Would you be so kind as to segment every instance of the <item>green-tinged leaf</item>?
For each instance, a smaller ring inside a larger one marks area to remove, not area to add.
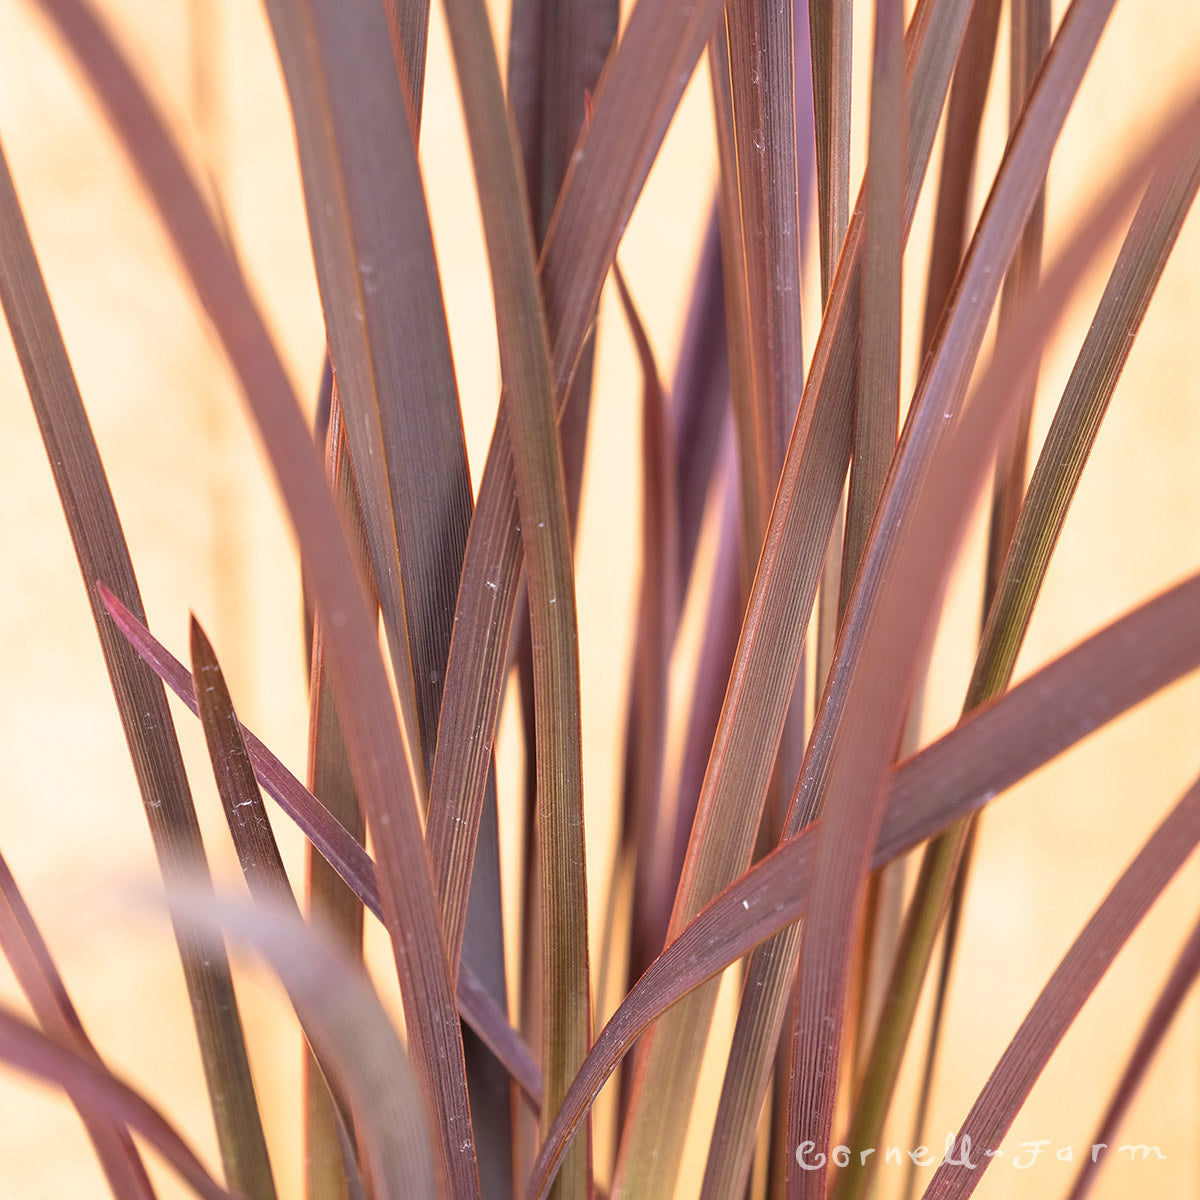
[[[78,1104],[87,1106],[95,1122],[128,1126],[153,1146],[193,1193],[208,1200],[238,1200],[237,1194],[226,1191],[212,1176],[179,1134],[147,1100],[116,1077],[92,1057],[56,1042],[13,1013],[0,1009],[0,1058],[8,1064],[67,1091]]]
[[[849,459],[856,380],[863,228],[858,214],[850,226],[798,412],[703,789],[671,925],[675,932],[747,865],[805,640],[807,625]],[[669,1088],[692,1093],[716,995],[715,987],[705,989],[656,1028],[639,1053],[636,1069],[645,1106],[634,1105],[622,1151],[642,1163],[655,1161],[659,1181],[674,1178],[688,1117],[685,1107],[655,1102]],[[910,227],[918,189],[941,106],[929,98],[946,94],[956,45],[970,7],[959,0],[934,0],[917,8],[906,41],[906,85],[910,101],[904,227]],[[930,39],[943,53],[930,53]]]
[[[1196,925],[1182,948],[1143,1028],[1098,1126],[1090,1141],[1092,1146],[1112,1144],[1130,1106],[1174,1020],[1200,974],[1200,925]],[[1097,1180],[1101,1162],[1097,1156],[1089,1155],[1081,1166],[1066,1200],[1085,1200]]]
[[[308,773],[309,789],[358,843],[365,839],[365,825],[355,786],[325,652],[324,618],[316,617],[310,650]],[[306,1189],[311,1200],[350,1200],[340,1122],[322,1072],[307,1048],[304,1063]],[[309,911],[315,924],[329,933],[353,957],[361,957],[364,916],[363,904],[322,856],[308,842],[306,867]],[[352,548],[365,583],[371,580],[369,554],[344,426],[344,412],[330,371],[329,413],[326,434],[326,469],[352,532]]]
[[[453,612],[471,508],[470,486],[456,385],[428,216],[402,89],[388,45],[385,15],[377,0],[351,5],[317,0],[301,6],[269,0],[267,7],[291,105],[323,308],[385,626],[406,729],[424,783],[432,764]]]
[[[850,145],[853,6],[851,0],[809,0],[809,17],[813,86],[822,298],[828,297],[847,227],[850,190]]]
[[[553,393],[559,412],[593,319],[604,280],[658,147],[720,9],[720,0],[682,6],[671,0],[639,0],[599,83],[588,128],[574,153],[542,254],[541,279],[552,358]],[[488,454],[464,562],[446,692],[452,699],[442,716],[431,794],[430,857],[440,897],[465,897],[506,666],[521,554],[508,419],[502,406]]]
[[[1091,994],[1133,932],[1200,841],[1200,784],[1198,780],[1158,827],[1110,891],[1056,969],[998,1063],[955,1137],[956,1161],[943,1161],[925,1193],[926,1200],[947,1200],[971,1196],[992,1160],[983,1156],[983,1148],[998,1147],[1036,1081]],[[967,1145],[978,1147],[979,1157],[968,1166]]]
[[[821,705],[795,808],[803,815],[829,806],[799,967],[793,1061],[796,1070],[788,1135],[796,1145],[812,1140],[821,1149],[830,1143],[849,955],[875,831],[883,812],[882,771],[897,749],[916,672],[905,676],[906,649],[922,644],[904,625],[922,629],[923,603],[941,600],[914,582],[910,615],[881,618],[896,593],[907,544],[932,556],[932,527],[950,522],[950,514],[935,512],[929,533],[922,526],[931,493],[952,504],[971,500],[949,490],[963,463],[941,451],[967,388],[999,284],[1040,189],[1057,135],[1111,11],[1111,0],[1076,0],[1065,18],[1003,161],[958,280],[955,298],[918,385],[840,638],[837,660]],[[1075,236],[1057,267],[1056,291],[1048,286],[1024,311],[993,361],[980,392],[998,413],[1013,396],[993,381],[999,362],[1007,366],[1009,388],[1028,384],[1046,332],[1061,315],[1048,299],[1064,300],[1094,247]],[[1091,220],[1078,226],[1094,237],[1112,228],[1120,200],[1140,181],[1144,158],[1133,166]],[[807,1170],[789,1163],[789,1198],[823,1194],[826,1169]],[[971,438],[986,444],[981,401],[969,416]],[[948,564],[933,555],[918,580],[944,579]],[[955,434],[956,444],[974,446],[965,430]],[[1041,326],[1029,319],[1037,311]]]
[[[193,615],[189,628],[194,692],[219,795],[243,875],[254,899],[265,907],[289,911],[298,918],[300,914],[269,821],[242,733],[220,666],[208,638]],[[333,1139],[339,1161],[341,1191],[349,1196],[346,1179],[355,1180],[355,1195],[363,1193],[353,1161],[343,1157],[342,1147],[351,1147],[349,1113],[341,1113],[341,1127]],[[322,1067],[317,1078],[309,1080],[309,1086],[319,1085],[328,1098],[328,1070]],[[318,1054],[310,1037],[309,1046],[314,1055]]]
[[[0,855],[0,946],[42,1030],[52,1039],[102,1067],[101,1060],[84,1029],[49,950],[5,860]],[[122,1123],[97,1118],[82,1100],[77,1105],[115,1200],[153,1200],[155,1194],[133,1140]]]
[[[282,909],[179,890],[167,896],[172,909],[183,912],[216,943],[225,935],[253,947],[278,975],[318,1057],[329,1070],[332,1082],[351,1110],[374,1196],[382,1200],[434,1200],[446,1194],[439,1190],[434,1157],[437,1139],[430,1136],[421,1093],[404,1049],[360,963],[346,957],[302,923],[294,902]]]
[[[619,266],[614,266],[614,279],[639,362],[642,381],[642,499],[641,568],[630,697],[626,720],[624,772],[620,838],[634,868],[628,976],[631,985],[661,949],[665,925],[658,880],[669,867],[670,847],[663,842],[662,793],[667,744],[670,664],[682,602],[679,595],[677,487],[674,472],[676,453],[664,394],[650,341]]]
[[[871,864],[877,869],[979,808],[1083,738],[1200,665],[1200,573],[1116,621],[960,723],[955,729],[894,770],[889,787],[887,809]],[[544,1195],[564,1142],[573,1136],[580,1118],[617,1065],[653,1022],[690,992],[805,913],[817,825],[788,838],[712,901],[664,950],[601,1031],[544,1144],[526,1198],[535,1200]]]
[[[105,579],[140,617],[143,612],[138,586],[111,493],[2,151],[0,151],[0,296],[47,453],[92,612],[163,877],[170,882],[188,873],[208,873],[200,833],[164,692],[120,638],[103,610],[95,581]],[[201,953],[183,927],[176,932],[225,1170],[230,1183],[252,1200],[273,1198],[274,1188],[228,963],[223,955]]]
[[[384,915],[374,863],[363,847],[250,730],[240,728],[258,780],[366,907],[383,922]],[[460,971],[458,1002],[462,1015],[537,1104],[541,1093],[540,1075],[531,1055],[486,991],[464,966]],[[99,593],[114,622],[136,651],[194,714],[197,710],[191,674],[132,615],[103,584]]]
[[[1054,545],[1130,346],[1200,182],[1200,133],[1157,169],[1124,242],[1035,470],[1036,491],[1032,490],[1016,524],[1021,546],[1014,542],[999,579],[965,705],[965,712],[993,698],[1009,684]],[[879,1133],[899,1070],[901,1053],[910,1031],[935,939],[950,905],[963,886],[961,876],[969,861],[970,825],[964,824],[928,846],[910,906],[900,964],[889,988],[888,1028],[884,1031],[865,1074],[861,1114],[855,1116],[854,1136],[867,1144]],[[946,991],[953,943],[943,953],[938,993]],[[931,1038],[936,1036],[940,1023],[934,1022]]]
[[[863,304],[859,382],[842,560],[841,609],[848,600],[896,445],[899,426],[903,222],[902,201],[905,123],[902,52],[904,8],[897,0],[876,0],[866,184],[866,246],[863,256]]]
[[[572,554],[562,462],[556,427],[557,405],[551,382],[548,340],[523,177],[519,171],[514,133],[508,118],[488,15],[482,0],[446,0],[447,19],[481,206],[494,295],[500,358],[526,562],[534,680],[539,875],[542,891],[543,1035],[543,1132],[591,1042],[591,1004],[588,956],[587,891],[584,847],[578,641]],[[556,1192],[566,1200],[584,1199],[591,1191],[590,1147],[584,1139],[569,1156]],[[450,954],[454,961],[457,931],[447,925]]]

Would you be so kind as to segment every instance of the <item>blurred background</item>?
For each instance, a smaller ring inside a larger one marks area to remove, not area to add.
[[[303,777],[306,705],[297,564],[292,541],[235,387],[116,142],[31,0],[0,0],[0,130],[117,501],[155,633],[180,654],[192,610],[212,635],[243,719]],[[149,837],[60,509],[8,337],[0,340],[0,845],[44,930],[90,1033],[111,1066],[160,1104],[211,1164],[216,1154],[173,941],[148,890],[156,875]],[[1200,767],[1200,683],[1180,684],[995,803],[983,826],[930,1130],[935,1148],[958,1123],[1061,954],[1130,856]],[[1023,675],[1143,599],[1200,567],[1200,397],[1195,376],[1200,290],[1200,225],[1190,220],[1139,337],[1052,567],[1017,675]],[[100,3],[213,189],[302,396],[314,403],[324,339],[292,140],[277,64],[259,6],[233,0],[104,0]],[[577,568],[585,703],[585,781],[595,928],[609,884],[636,570],[640,387],[627,334],[606,293]],[[1170,889],[1087,1008],[1020,1118],[1010,1141],[1049,1140],[1046,1157],[1027,1173],[998,1163],[978,1191],[988,1197],[1062,1196],[1075,1169],[1050,1157],[1066,1145],[1082,1158],[1112,1080],[1200,907],[1200,872],[1190,867]],[[1127,0],[1115,13],[1050,170],[1048,258],[1082,208],[1169,103],[1200,82],[1200,8],[1190,0]],[[421,154],[457,364],[472,471],[478,480],[495,413],[499,376],[481,234],[439,7],[434,7]],[[693,82],[619,253],[666,379],[670,378],[716,170],[704,69]],[[1133,1165],[1113,1158],[1098,1195],[1192,1196],[1200,1189],[1200,1006],[1186,1007],[1121,1138],[1161,1146],[1167,1161]],[[75,1111],[58,1096],[0,1069],[0,1195],[62,1199],[105,1194]],[[240,985],[281,1191],[300,1195],[299,1035],[270,979],[251,968]],[[924,730],[929,738],[955,722],[979,613],[979,546],[968,547],[940,632]],[[239,880],[196,725],[186,714],[178,723],[215,872],[228,888]],[[1044,364],[1036,431],[1043,433],[1104,278],[1099,275]],[[1001,51],[981,175],[989,177],[1003,147],[1005,56]],[[914,299],[923,287],[930,214],[925,196],[905,263]],[[698,1104],[692,1165],[699,1173],[715,1092]],[[861,3],[855,55],[869,56],[871,5]],[[906,327],[906,379],[915,379],[916,315]],[[300,839],[277,825],[290,865],[302,864]],[[22,1005],[8,970],[0,965],[0,998]],[[519,836],[505,839],[507,877],[515,880]],[[807,350],[819,318],[812,263]],[[861,79],[854,119],[865,130],[867,79]],[[495,31],[506,37],[507,8],[493,4]],[[506,723],[501,763],[516,737]],[[908,1120],[893,1135],[907,1145]]]

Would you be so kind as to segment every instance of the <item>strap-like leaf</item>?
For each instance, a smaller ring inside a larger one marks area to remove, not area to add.
[[[1060,963],[1000,1059],[955,1138],[956,1154],[942,1162],[924,1195],[927,1200],[964,1200],[974,1192],[992,1160],[981,1151],[999,1146],[1036,1081],[1096,986],[1163,890],[1200,842],[1200,783],[1199,779],[1165,818],[1114,885]],[[973,1159],[968,1147],[975,1147],[978,1157]]]
[[[238,1200],[238,1196],[227,1191],[218,1184],[179,1134],[145,1098],[117,1078],[93,1058],[58,1043],[14,1014],[0,1008],[0,1058],[12,1066],[62,1088],[93,1114],[93,1119],[128,1126],[152,1145],[193,1192],[206,1200]]]
[[[373,1194],[381,1200],[437,1200],[445,1194],[438,1189],[435,1165],[437,1139],[430,1136],[420,1091],[408,1058],[393,1027],[362,967],[322,940],[302,922],[293,901],[282,909],[178,890],[167,895],[171,908],[186,913],[214,942],[226,935],[251,945],[277,973],[316,1053],[352,1111]]]
[[[258,780],[366,907],[381,921],[385,920],[374,863],[364,848],[249,729],[240,728]],[[537,1105],[541,1094],[541,1076],[529,1052],[484,988],[476,983],[464,966],[461,970],[457,1001],[462,1014]],[[172,654],[101,584],[99,592],[118,629],[137,652],[193,713],[197,712],[192,676]]]
[[[808,621],[850,455],[856,374],[861,287],[862,221],[858,216],[851,222],[794,427],[707,772],[671,925],[675,932],[747,865],[805,641]],[[673,1177],[689,1117],[682,1106],[663,1105],[654,1100],[669,1088],[692,1092],[715,1001],[715,988],[705,989],[657,1027],[638,1053],[639,1093],[646,1103],[633,1108],[622,1150],[640,1162],[655,1161],[665,1177]],[[958,0],[932,0],[917,7],[905,42],[910,151],[906,169],[904,224],[910,226],[918,189],[913,182],[922,178],[958,41],[970,6]],[[631,1175],[625,1183],[634,1189],[640,1184]]]
[[[1029,678],[895,770],[890,781],[887,809],[870,865],[880,867],[995,799],[999,794],[1100,727],[1200,665],[1200,575],[1196,575],[1110,625]],[[662,953],[599,1034],[540,1154],[526,1200],[543,1197],[565,1140],[573,1136],[579,1120],[613,1070],[653,1022],[695,988],[804,915],[816,825],[787,840],[714,899]]]
[[[0,856],[0,946],[44,1033],[102,1067],[101,1060],[85,1031],[48,948],[5,860]],[[154,1200],[154,1191],[130,1134],[122,1124],[96,1119],[86,1104],[78,1103],[79,1111],[116,1200]]]
[[[97,630],[161,870],[168,883],[193,873],[203,878],[208,870],[187,780],[163,690],[125,646],[104,611],[95,581],[107,580],[139,616],[143,612],[137,582],[108,483],[23,218],[6,161],[0,151],[0,296],[51,466]],[[230,1183],[253,1200],[271,1200],[274,1188],[232,983],[225,955],[203,953],[190,941],[186,927],[176,931],[225,1169]]]

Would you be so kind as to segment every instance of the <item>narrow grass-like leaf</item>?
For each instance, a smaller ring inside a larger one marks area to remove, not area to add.
[[[691,300],[671,389],[673,439],[676,456],[674,475],[678,492],[675,504],[679,523],[677,566],[679,570],[678,597],[686,595],[709,493],[715,475],[729,404],[731,370],[722,264],[722,235],[717,203],[713,205],[691,291]]]
[[[58,1043],[16,1015],[0,1008],[0,1058],[12,1066],[62,1088],[94,1114],[94,1119],[127,1126],[141,1136],[162,1155],[164,1159],[195,1194],[208,1200],[238,1200],[239,1194],[229,1192],[220,1186],[175,1129],[145,1098],[121,1081],[93,1058]]]
[[[407,733],[424,781],[432,763],[453,611],[472,506],[461,418],[429,221],[403,94],[388,47],[385,14],[377,1],[355,5],[315,2],[300,6],[271,1],[267,6],[292,109],[322,302],[386,630]]]
[[[539,872],[542,898],[544,1130],[591,1043],[591,1007],[588,958],[587,889],[584,854],[578,640],[573,569],[562,462],[556,427],[557,406],[550,375],[549,347],[523,179],[518,169],[514,133],[508,118],[488,15],[482,0],[447,0],[446,13],[479,195],[494,293],[499,345],[527,571],[535,695]],[[584,1199],[591,1189],[590,1149],[584,1140],[569,1157],[556,1192],[566,1200]]]
[[[49,950],[5,860],[0,855],[0,946],[43,1031],[52,1039],[102,1066],[101,1060],[84,1029]],[[133,1141],[124,1125],[99,1119],[84,1104],[77,1105],[115,1200],[153,1200],[155,1194]]]
[[[804,378],[800,302],[799,190],[798,186],[792,22],[789,8],[766,0],[731,0],[726,9],[734,136],[751,365],[751,387],[747,395],[735,395],[743,494],[754,506],[743,515],[750,559],[756,556],[769,518],[781,466],[787,425],[802,392]],[[842,209],[848,205],[848,159],[846,189],[841,198]],[[849,4],[838,5],[849,14]]]
[[[429,0],[383,0],[393,53],[409,113],[414,143],[421,125],[430,7]]]
[[[168,883],[186,873],[207,873],[200,833],[164,692],[122,642],[103,610],[95,580],[106,579],[138,615],[143,613],[138,586],[111,493],[2,151],[0,155],[0,296],[52,470],[96,625],[161,870]],[[274,1188],[228,963],[223,955],[200,953],[183,927],[176,931],[225,1169],[230,1182],[253,1200],[273,1198]]]
[[[889,785],[888,805],[870,866],[877,869],[995,799],[1003,791],[1118,716],[1200,666],[1200,575],[1195,575],[1103,629],[962,722],[955,729],[894,770]],[[817,825],[790,837],[721,893],[668,945],[601,1031],[544,1144],[527,1196],[531,1200],[543,1196],[562,1146],[615,1067],[655,1020],[689,993],[763,941],[804,916]]]
[[[1138,1090],[1174,1020],[1200,974],[1200,925],[1196,925],[1180,952],[1169,976],[1145,1022],[1141,1033],[1096,1130],[1090,1140],[1091,1146],[1111,1144]],[[1066,1200],[1086,1200],[1099,1175],[1100,1161],[1097,1156],[1089,1155],[1082,1164]]]
[[[965,712],[993,698],[1009,683],[1057,537],[1131,345],[1131,333],[1136,332],[1200,182],[1200,132],[1158,169],[1134,218],[1069,381],[1035,472],[1037,483],[1019,517],[1020,549],[1010,551],[999,579],[965,705]],[[924,977],[939,930],[967,862],[970,828],[966,823],[928,846],[911,903],[897,972],[890,986],[887,1024],[865,1073],[860,1112],[855,1114],[852,1135],[857,1144],[872,1144],[879,1134],[900,1066],[900,1058],[914,1019]],[[944,950],[938,991],[945,993],[952,949]]]
[[[794,1053],[795,1085],[788,1133],[796,1145],[811,1141],[823,1149],[830,1142],[849,951],[875,831],[883,813],[879,774],[899,743],[901,714],[884,706],[885,687],[866,683],[866,647],[883,636],[877,607],[893,594],[901,547],[909,537],[914,509],[933,486],[931,464],[961,404],[1000,283],[1042,184],[1057,135],[1112,9],[1112,0],[1076,0],[1066,16],[991,190],[936,347],[919,382],[850,606],[809,752],[798,808],[802,815],[823,807],[823,796],[837,795],[824,831],[800,961]],[[789,1198],[824,1195],[825,1168],[809,1171],[789,1163]],[[887,661],[896,687],[891,704],[906,705],[915,676],[906,680],[897,653]],[[1026,381],[1027,361],[1019,359],[1013,376]],[[894,724],[892,745],[880,738]],[[852,692],[861,707],[852,712]]]
[[[438,1187],[434,1155],[438,1139],[430,1136],[421,1094],[405,1051],[362,967],[322,940],[301,921],[294,902],[281,909],[179,890],[168,895],[169,905],[197,923],[214,943],[225,934],[252,947],[277,973],[320,1061],[326,1064],[338,1093],[346,1098],[363,1151],[373,1195],[382,1200],[435,1200],[445,1194]]]
[[[642,378],[642,505],[641,570],[630,697],[626,720],[624,786],[620,834],[624,851],[634,864],[628,975],[632,983],[661,949],[666,926],[657,885],[671,854],[661,835],[662,791],[668,729],[669,673],[681,603],[679,595],[677,484],[673,473],[677,457],[668,418],[667,405],[650,341],[619,266],[614,266],[614,279],[637,355]]]
[[[358,843],[365,839],[365,825],[354,782],[325,652],[324,617],[316,616],[310,646],[308,777],[310,790]],[[307,1047],[304,1060],[305,1108],[305,1169],[306,1187],[311,1200],[349,1200],[342,1133],[324,1075]],[[309,911],[314,922],[329,933],[352,956],[361,957],[364,907],[329,863],[308,843],[306,868]],[[326,468],[352,532],[352,547],[365,583],[371,584],[369,554],[344,426],[344,415],[330,367],[329,409],[326,433]]]
[[[260,902],[278,907],[297,906],[259,792],[259,787],[241,732],[241,728],[213,648],[194,615],[189,622],[193,688],[219,795],[244,874],[252,895]]]
[[[949,97],[938,182],[921,339],[922,356],[932,347],[939,321],[951,293],[968,242],[968,220],[983,114],[995,55],[1002,0],[977,0],[973,7]]]
[[[1133,932],[1200,841],[1200,783],[1198,779],[1158,827],[1104,899],[1049,980],[998,1063],[956,1136],[957,1162],[943,1161],[925,1193],[927,1200],[955,1200],[972,1195],[992,1159],[982,1156],[983,1149],[998,1147],[1045,1066],[1091,994]],[[978,1147],[979,1159],[968,1166],[962,1156],[968,1145]]]
[[[364,848],[252,732],[243,726],[241,730],[257,779],[359,899],[380,921],[386,923],[374,863]],[[464,966],[460,970],[458,1001],[462,1015],[537,1104],[541,1089],[540,1075],[531,1055],[486,991]],[[137,652],[193,713],[197,712],[192,677],[183,665],[169,653],[103,584],[98,591],[115,624]]]
[[[260,904],[300,914],[269,821],[233,704],[213,648],[194,615],[189,623],[194,692],[219,795],[244,878],[254,899]],[[341,1150],[350,1146],[349,1113],[341,1113],[341,1130],[332,1137],[341,1174],[338,1183],[340,1193],[350,1195],[346,1180],[355,1179],[354,1195],[362,1192],[354,1163]],[[330,1077],[317,1060],[319,1075],[308,1080],[309,1088],[320,1086],[329,1103],[333,1102],[326,1082]]]
[[[442,944],[417,807],[420,771],[405,751],[374,628],[329,490],[295,397],[261,317],[198,186],[158,114],[98,21],[75,0],[47,0],[48,8],[89,77],[153,199],[190,279],[228,354],[265,445],[299,543],[317,607],[329,614],[329,646],[356,782],[372,828],[381,865],[380,890],[409,1019],[410,1050],[427,1099],[441,1179],[455,1198],[477,1194],[466,1092],[461,1070],[462,1049],[454,1018],[453,992]],[[343,53],[352,52],[346,30],[357,27],[350,23],[336,30]]]
[[[756,461],[758,451],[754,430],[756,412],[753,355],[754,339],[750,328],[748,283],[738,166],[728,27],[728,21],[718,21],[710,38],[707,52],[717,146],[718,176],[717,208],[726,316],[726,342],[730,359],[730,401],[738,462],[735,475],[740,500],[741,548],[738,594],[743,600],[748,594],[766,520],[761,499],[761,474]]]
[[[850,190],[850,145],[853,5],[850,0],[809,0],[809,16],[813,86],[813,103],[815,128],[822,298],[828,296],[847,227]]]
[[[863,233],[860,217],[851,222],[793,431],[704,786],[670,927],[676,932],[748,863],[805,638],[805,633],[849,459],[856,373]],[[646,1111],[634,1110],[621,1152],[642,1164],[656,1162],[655,1178],[630,1176],[628,1185],[656,1195],[674,1177],[688,1116],[683,1106],[664,1106],[654,1099],[673,1087],[690,1095],[715,1000],[715,988],[708,988],[658,1026],[639,1054],[636,1070]],[[906,169],[904,228],[908,228],[937,119],[949,80],[958,34],[962,32],[969,4],[935,2],[918,6],[906,40],[906,83],[909,96],[910,152]],[[620,1175],[616,1193],[626,1200]]]
[[[902,50],[904,8],[894,0],[876,0],[866,191],[866,247],[863,257],[863,305],[859,383],[842,561],[841,597],[848,599],[895,448],[899,425],[903,219],[902,210],[903,164],[905,131]]]

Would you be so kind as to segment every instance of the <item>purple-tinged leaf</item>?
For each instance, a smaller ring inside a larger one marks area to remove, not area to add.
[[[102,1067],[102,1063],[81,1022],[49,950],[5,860],[0,855],[0,946],[42,1029],[49,1037]],[[154,1200],[154,1191],[135,1145],[124,1125],[97,1118],[92,1109],[82,1103],[76,1104],[116,1200]]]
[[[303,7],[271,1],[267,7],[291,105],[322,304],[386,632],[407,732],[416,757],[422,802],[433,755],[453,609],[472,508],[461,416],[429,220],[403,93],[388,46],[385,12],[377,0],[357,5],[315,1]]]
[[[852,407],[856,384],[863,235],[861,216],[855,216],[846,240],[793,431],[704,784],[670,927],[675,932],[747,865],[750,855],[806,639],[807,625],[834,518],[840,504],[852,435]],[[643,1162],[651,1160],[636,1144],[658,1147],[654,1158],[663,1177],[673,1178],[689,1116],[682,1106],[663,1105],[655,1100],[669,1089],[692,1092],[716,997],[715,987],[705,989],[658,1026],[639,1052],[633,1110],[621,1151]],[[906,38],[906,82],[910,103],[904,217],[908,229],[954,58],[969,6],[960,0],[933,0],[918,6]]]
[[[384,912],[378,889],[375,866],[367,852],[251,731],[242,726],[241,731],[258,780],[371,913],[383,922]],[[463,1016],[536,1103],[541,1091],[540,1075],[530,1053],[483,988],[470,981],[470,974],[464,966],[459,977],[468,976],[468,986],[458,988],[458,1002]],[[193,713],[197,711],[191,675],[103,585],[98,589],[114,623],[142,658]]]
[[[168,883],[184,874],[207,875],[207,865],[187,779],[163,689],[130,652],[107,619],[95,584],[105,578],[137,614],[144,614],[137,581],[106,476],[4,156],[0,150],[0,296],[59,495],[97,631],[161,871]],[[222,954],[203,955],[190,940],[186,928],[175,930],[227,1178],[251,1200],[273,1200],[275,1192],[228,962]]]
[[[956,1135],[957,1161],[941,1163],[924,1195],[927,1200],[964,1200],[974,1192],[991,1160],[981,1154],[985,1148],[998,1147],[1048,1061],[1123,946],[1200,841],[1200,783],[1199,779],[1165,818],[1109,892],[1060,963],[1007,1048]],[[968,1167],[970,1146],[978,1147],[980,1159]]]
[[[67,1091],[78,1104],[87,1106],[96,1121],[127,1126],[151,1144],[193,1192],[206,1200],[239,1200],[240,1194],[226,1191],[212,1176],[185,1141],[153,1105],[91,1057],[60,1044],[12,1013],[0,1008],[0,1060]]]
[[[374,1197],[381,1200],[439,1200],[445,1194],[438,1188],[435,1161],[437,1139],[430,1136],[421,1093],[407,1054],[361,964],[347,958],[303,923],[293,901],[283,909],[179,889],[167,894],[171,910],[185,914],[216,944],[225,936],[247,944],[266,960],[282,982],[316,1055],[330,1073],[331,1083],[349,1106]]]
[[[591,1007],[583,818],[578,637],[573,564],[562,460],[556,424],[559,405],[552,385],[549,343],[523,177],[520,171],[488,16],[483,0],[447,0],[446,13],[480,202],[494,296],[500,357],[527,574],[534,684],[538,878],[542,892],[541,952],[543,965],[542,1054],[544,1081],[543,1132],[591,1043]],[[583,1200],[591,1191],[590,1147],[585,1139],[572,1150],[555,1190],[560,1200]],[[451,961],[457,960],[459,926],[445,925]]]
[[[870,865],[878,869],[996,798],[1000,793],[1118,716],[1200,666],[1200,577],[1199,573],[1106,627],[962,722],[955,729],[895,769],[890,780],[887,810]],[[562,1148],[614,1069],[655,1020],[689,993],[756,946],[804,916],[816,825],[786,840],[721,893],[665,949],[601,1031],[542,1148],[526,1200],[540,1200]]]
[[[1179,954],[1168,978],[1143,1026],[1142,1031],[1094,1134],[1089,1141],[1092,1146],[1111,1144],[1176,1016],[1200,975],[1200,925],[1196,925]],[[1089,1156],[1082,1164],[1066,1200],[1086,1200],[1098,1177],[1100,1162],[1096,1156]]]
[[[626,720],[624,786],[620,831],[623,848],[634,864],[628,975],[631,985],[662,948],[663,923],[658,882],[669,864],[670,850],[660,837],[662,794],[667,739],[670,666],[681,605],[679,594],[677,485],[674,475],[676,453],[664,394],[650,341],[619,266],[614,266],[614,276],[621,305],[636,349],[642,380],[642,502],[641,571],[630,697]]]
[[[950,505],[969,499],[949,491],[949,480],[962,472],[940,453],[962,404],[1001,281],[1038,194],[1061,126],[1110,14],[1114,0],[1075,0],[1064,20],[1000,168],[957,283],[954,299],[917,387],[842,630],[837,658],[821,703],[790,828],[828,806],[800,960],[793,1050],[794,1076],[788,1137],[797,1145],[810,1140],[823,1148],[830,1143],[850,951],[875,832],[884,812],[883,770],[896,753],[923,646],[917,629],[932,629],[925,606],[940,596],[919,586],[907,602],[898,599],[905,544],[930,553],[935,542],[915,513],[929,513],[928,496],[937,490]],[[826,1171],[804,1171],[798,1162],[789,1164],[789,1200],[823,1193]],[[948,563],[931,554],[919,583],[945,579]],[[1013,355],[1012,379],[1027,380],[1029,358]],[[1036,328],[1029,330],[1026,352],[1041,346]],[[900,604],[908,613],[882,617],[889,604]],[[947,530],[943,554],[955,545]],[[943,463],[938,478],[933,462]]]

